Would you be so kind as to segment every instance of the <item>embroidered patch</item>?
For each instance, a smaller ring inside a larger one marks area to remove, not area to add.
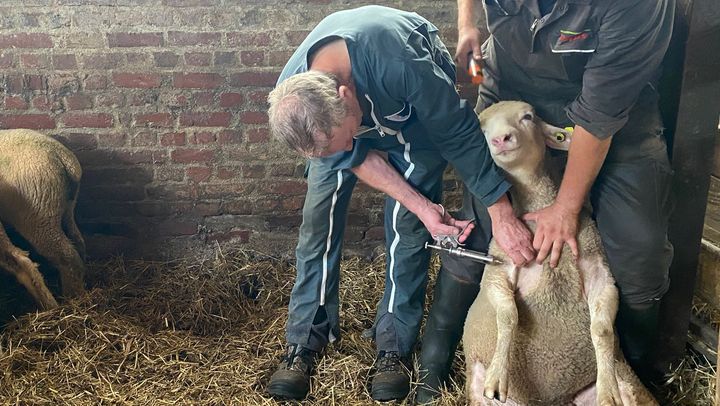
[[[560,30],[559,42],[563,43],[565,42],[569,42],[582,40],[588,38],[590,34],[590,30],[584,30],[580,32],[571,31],[567,30]]]

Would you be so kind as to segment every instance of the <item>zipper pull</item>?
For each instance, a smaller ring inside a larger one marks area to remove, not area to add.
[[[378,126],[380,125],[376,126],[376,128],[379,133],[381,137],[385,137],[386,134],[384,132],[380,126]]]
[[[539,19],[536,18],[533,22],[530,27],[530,31],[533,33],[536,27],[539,22]]]

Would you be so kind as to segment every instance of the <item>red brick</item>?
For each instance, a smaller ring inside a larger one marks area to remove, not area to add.
[[[148,46],[157,47],[162,45],[163,41],[163,33],[108,33],[107,36],[109,47],[143,47]]]
[[[270,141],[270,131],[266,128],[253,128],[245,131],[245,135],[247,138],[249,143],[254,144]]]
[[[59,70],[68,70],[77,68],[77,63],[75,55],[69,54],[64,54],[60,55],[52,55],[52,62],[54,69]]]
[[[365,240],[380,240],[384,239],[385,235],[385,232],[384,227],[380,226],[374,226],[376,227],[371,227],[365,232],[364,237]]]
[[[172,52],[158,52],[153,54],[154,59],[155,63],[155,66],[160,67],[175,67],[177,64],[180,56]]]
[[[173,80],[173,86],[177,88],[199,88],[206,89],[218,87],[224,83],[224,79],[221,75],[213,73],[175,73]]]
[[[50,83],[43,75],[24,75],[23,79],[25,88],[31,90],[46,90],[48,87],[52,89],[58,89],[65,86],[55,86],[54,83]],[[74,78],[70,81],[74,82]],[[71,90],[76,90],[74,89],[68,89]],[[58,77],[54,79],[59,79]],[[65,84],[66,82],[63,80]]]
[[[44,114],[27,114],[23,115],[0,115],[0,128],[7,129],[17,128],[40,129],[52,129],[56,127],[56,124],[54,119],[48,115]]]
[[[308,35],[310,31],[306,30],[296,30],[294,31],[287,31],[285,34],[287,40],[286,44],[292,46],[297,46],[301,44]]]
[[[279,76],[279,72],[241,72],[243,73],[233,74],[228,79],[228,84],[235,87],[256,86],[273,87],[275,84]]]
[[[163,146],[181,146],[186,144],[186,134],[183,132],[174,132],[172,133],[165,133],[160,136],[160,144]]]
[[[15,67],[15,62],[14,55],[11,53],[1,53],[0,56],[0,68],[2,69],[6,69]]]
[[[242,141],[242,135],[240,131],[231,129],[227,129],[220,132],[217,137],[217,142],[220,144],[240,144]]]
[[[210,177],[212,173],[212,169],[207,167],[189,167],[186,172],[189,180],[198,183],[207,181]]]
[[[237,32],[227,33],[227,37],[228,45],[233,46],[253,46],[266,47],[272,44],[272,39],[277,37],[279,33],[272,31],[265,31],[263,32]]]
[[[40,54],[22,54],[20,58],[21,63],[24,68],[47,69],[51,67],[50,57],[48,55]]]
[[[193,52],[190,53],[185,53],[184,57],[186,65],[195,66],[210,66],[212,63],[212,59],[213,53]]]
[[[291,181],[277,181],[272,183],[266,184],[264,190],[268,193],[278,194],[283,195],[298,195],[306,193],[307,187],[305,181],[297,180],[293,180]]]
[[[28,102],[21,96],[6,96],[4,99],[4,108],[10,110],[24,110],[28,109]]]
[[[236,107],[240,106],[243,102],[243,98],[242,94],[238,93],[222,93],[220,96],[220,106],[225,108]]]
[[[253,207],[252,202],[246,199],[241,200],[225,201],[223,205],[223,213],[227,214],[240,215],[246,215],[253,214]]]
[[[53,43],[50,35],[41,33],[15,33],[13,34],[8,34],[0,35],[0,49],[15,48],[53,48]]]
[[[214,62],[215,66],[234,65],[236,64],[237,57],[235,52],[214,52]]]
[[[68,110],[80,110],[92,108],[92,101],[89,95],[83,94],[74,94],[65,98],[65,105]]]
[[[55,99],[51,99],[46,95],[41,96],[37,96],[32,98],[31,102],[33,107],[38,110],[47,111],[57,110],[61,107],[59,101]]]
[[[248,98],[251,102],[255,104],[262,105],[263,107],[267,107],[267,98],[269,94],[269,90],[260,90],[256,91],[253,91],[248,93]]]
[[[161,76],[157,74],[145,73],[115,73],[113,76],[113,81],[117,87],[138,88],[155,88],[160,86],[161,80]]]
[[[253,192],[255,185],[248,183],[224,183],[222,184],[206,184],[202,186],[199,191],[199,197],[207,199],[223,199],[229,196],[243,196]]]
[[[202,6],[206,6],[219,5],[220,4],[219,0],[163,0],[161,4],[173,7],[185,7]]]
[[[113,123],[113,119],[112,115],[104,113],[67,113],[61,119],[61,121],[65,127],[80,128],[104,128],[111,127]]]
[[[293,53],[292,51],[267,51],[268,57],[268,65],[276,67],[283,67],[289,60]]]
[[[158,142],[158,138],[156,133],[151,131],[142,131],[133,135],[131,139],[131,146],[137,147],[142,146],[155,146]]]
[[[21,94],[23,91],[23,77],[20,75],[5,75],[5,92],[11,94]]]
[[[107,88],[108,84],[108,78],[104,75],[96,75],[90,74],[85,78],[84,82],[84,86],[85,90],[102,90]]]
[[[99,146],[104,147],[121,147],[125,146],[127,138],[125,132],[110,132],[106,133],[102,133],[98,134],[98,142]]]
[[[198,230],[198,226],[197,222],[186,222],[175,220],[170,220],[153,226],[153,230],[157,235],[166,236],[173,236],[192,235],[196,234]]]
[[[145,53],[126,53],[125,57],[127,61],[127,66],[131,66],[137,69],[138,67],[149,68],[153,66],[150,55]]]
[[[122,65],[122,55],[113,53],[109,54],[105,53],[98,53],[94,54],[82,55],[81,58],[82,64],[85,69],[98,69],[102,70],[107,69],[116,69]]]
[[[244,165],[242,168],[242,176],[246,178],[261,178],[265,177],[265,165]]]
[[[221,180],[225,180],[235,178],[240,176],[240,169],[236,167],[218,167],[217,170],[217,178]]]
[[[305,201],[305,195],[301,196],[287,196],[282,199],[280,203],[281,208],[286,211],[298,211],[302,209]]]
[[[244,111],[239,114],[239,118],[241,123],[248,124],[263,124],[268,122],[268,117],[266,112],[256,111]]]
[[[265,55],[263,51],[242,51],[240,56],[242,64],[246,66],[262,66],[264,63]]]
[[[97,95],[95,102],[96,106],[101,107],[107,107],[116,108],[121,107],[125,105],[125,95],[121,93],[117,92],[104,92]]]
[[[117,150],[113,151],[113,155],[116,159],[117,162],[134,165],[135,164],[140,164],[144,163],[151,164],[158,164],[166,161],[167,156],[165,151],[148,150],[138,151]]]
[[[216,127],[226,127],[230,124],[231,114],[226,112],[218,112],[214,113],[185,113],[180,116],[180,125],[183,126]]]
[[[168,113],[152,113],[148,114],[139,114],[135,115],[134,126],[158,127],[172,127],[174,120],[172,114]]]
[[[76,133],[63,133],[58,135],[54,136],[54,138],[73,151],[87,150],[91,150],[96,149],[98,144],[96,136],[94,134]]]
[[[171,158],[173,162],[180,163],[210,162],[214,159],[215,155],[215,150],[183,149],[177,149],[171,152]]]
[[[211,132],[197,132],[191,136],[190,141],[191,144],[205,144],[214,143],[216,140],[216,135]]]
[[[221,33],[193,32],[168,31],[168,43],[171,45],[192,46],[197,45],[208,45],[219,46],[221,41]]]
[[[197,92],[192,95],[192,99],[191,104],[196,107],[201,106],[210,106],[214,105],[216,92]]]

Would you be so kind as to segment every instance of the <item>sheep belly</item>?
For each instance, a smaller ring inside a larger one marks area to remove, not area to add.
[[[569,403],[578,392],[596,380],[596,359],[590,335],[590,320],[588,307],[582,296],[571,292],[566,296],[554,294],[558,289],[545,289],[552,281],[548,278],[542,278],[537,287],[524,297],[516,295],[519,319],[511,349],[509,369],[509,388],[508,397],[521,404],[554,405]],[[497,332],[496,314],[482,290],[470,310],[467,323],[473,325],[472,334],[465,334],[465,349],[470,351],[469,362],[479,361],[485,366],[489,365],[494,353]]]

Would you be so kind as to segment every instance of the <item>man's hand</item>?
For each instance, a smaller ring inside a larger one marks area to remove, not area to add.
[[[418,215],[419,218],[433,237],[441,235],[445,235],[458,236],[458,240],[461,244],[465,241],[474,227],[473,220],[457,220],[447,213],[445,209],[440,205],[436,204],[431,204]]]
[[[525,224],[516,217],[513,212],[509,200],[505,194],[496,203],[487,208],[491,218],[493,238],[510,258],[516,266],[522,266],[532,261],[535,257],[535,252],[532,245],[532,234]]]
[[[563,247],[567,242],[572,252],[575,260],[577,260],[579,253],[576,237],[578,228],[578,213],[568,209],[557,202],[545,208],[532,213],[528,213],[523,216],[523,220],[536,222],[536,228],[533,243],[534,249],[539,251],[535,262],[542,263],[550,253],[550,266],[554,268],[558,264],[562,251]]]
[[[468,55],[472,52],[472,58],[479,62],[482,60],[481,47],[481,34],[478,28],[471,26],[470,27],[459,29],[458,36],[458,40],[455,58],[457,66],[464,70],[468,67]]]

